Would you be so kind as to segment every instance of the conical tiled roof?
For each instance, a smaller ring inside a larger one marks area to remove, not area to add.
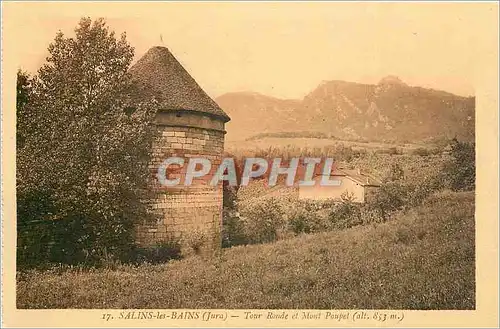
[[[144,88],[145,92],[154,97],[160,102],[161,110],[180,110],[200,112],[215,116],[227,123],[230,119],[227,114],[207,95],[167,48],[163,47],[153,47],[129,70],[132,75]]]

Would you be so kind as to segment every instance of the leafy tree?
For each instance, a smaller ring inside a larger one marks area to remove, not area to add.
[[[133,244],[133,226],[139,220],[146,219],[150,215],[144,201],[148,197],[147,193],[149,152],[154,133],[152,122],[154,115],[154,102],[141,100],[128,72],[134,53],[123,33],[118,39],[101,18],[93,22],[88,18],[82,18],[76,28],[74,37],[67,37],[60,31],[48,48],[49,56],[32,82],[32,94],[24,108],[29,115],[27,122],[22,128],[25,135],[24,145],[18,148],[18,200],[22,201],[26,195],[44,195],[50,202],[50,212],[43,213],[31,211],[22,215],[31,220],[49,220],[59,223],[56,231],[65,237],[54,237],[61,256],[54,260],[69,262],[82,259],[94,261],[106,257],[114,257]],[[22,92],[17,105],[25,103]]]
[[[17,145],[21,147],[24,145],[24,136],[28,127],[26,127],[27,123],[29,122],[28,117],[28,113],[26,113],[26,105],[31,97],[32,91],[32,83],[31,78],[28,73],[18,70],[17,74],[16,87],[17,92],[16,103],[16,114],[17,118],[16,131],[16,135]]]
[[[455,138],[450,142],[450,157],[443,167],[444,179],[448,187],[455,191],[462,190],[473,190],[475,187],[475,144],[473,143],[461,142]]]
[[[21,70],[18,70],[17,75],[16,85],[17,95],[16,109],[19,111],[23,109],[24,107],[28,102],[31,91],[31,81],[30,77],[28,73]]]

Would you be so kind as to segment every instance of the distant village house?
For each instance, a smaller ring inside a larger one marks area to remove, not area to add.
[[[314,176],[315,186],[299,186],[299,199],[324,200],[331,200],[338,201],[342,200],[342,197],[347,195],[351,197],[353,202],[360,203],[369,202],[372,194],[375,191],[381,186],[381,182],[370,175],[363,173],[359,170],[352,170],[338,169],[330,174],[330,180],[338,180],[340,184],[332,186],[321,186],[320,182],[322,178],[322,174]]]

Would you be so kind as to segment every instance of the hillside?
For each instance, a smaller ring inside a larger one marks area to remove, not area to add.
[[[260,132],[290,131],[291,127],[295,130],[300,128],[300,119],[295,116],[300,110],[301,104],[301,100],[283,100],[256,93],[244,92],[228,93],[214,99],[232,119],[225,125],[228,132],[227,140],[236,140],[245,139]]]
[[[334,80],[324,82],[301,100],[282,100],[255,93],[229,93],[216,98],[216,102],[230,115],[231,121],[227,127],[227,140],[243,140],[261,133],[286,132],[317,132],[338,138],[353,139],[363,139],[373,141],[386,141],[403,142],[432,140],[438,138],[450,138],[457,137],[469,140],[474,140],[475,98],[458,96],[443,91],[409,86],[396,77],[388,76],[375,85],[364,84]]]
[[[120,266],[116,269],[78,269],[17,273],[17,308],[145,308],[172,309],[180,308],[283,309],[475,309],[474,193],[440,192],[406,214],[400,213],[385,223],[354,227],[350,229],[301,236],[269,244],[235,247],[224,251],[217,257],[206,259],[192,257],[162,265]]]

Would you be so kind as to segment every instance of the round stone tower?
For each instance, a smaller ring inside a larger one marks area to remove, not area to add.
[[[157,136],[153,145],[150,169],[154,181],[151,186],[155,196],[151,203],[152,209],[159,214],[159,223],[138,226],[138,242],[142,245],[153,245],[164,241],[179,240],[184,248],[191,248],[197,251],[211,250],[221,246],[222,204],[223,200],[222,183],[212,187],[209,182],[222,160],[224,145],[225,125],[230,119],[227,115],[201,88],[166,47],[153,47],[131,69],[132,76],[143,86],[147,93],[154,97],[160,103],[156,117]],[[181,180],[179,185],[167,187],[161,184],[157,178],[158,169],[166,159],[172,157],[184,158],[184,169],[176,175],[182,176],[191,157],[210,159],[212,166],[210,172],[202,178],[196,179],[189,186],[185,186],[183,177],[177,177]]]

